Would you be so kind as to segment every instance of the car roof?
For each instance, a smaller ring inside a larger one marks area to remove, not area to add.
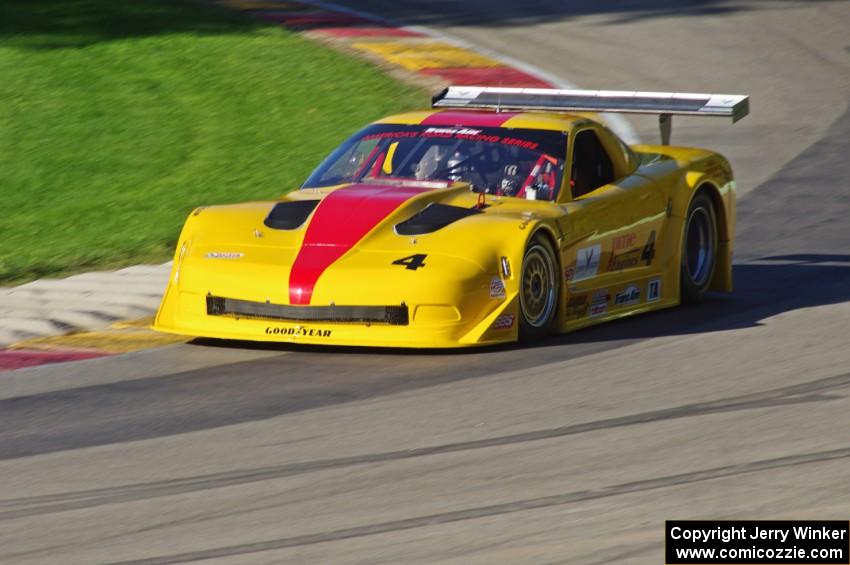
[[[567,132],[579,124],[594,121],[590,117],[580,114],[541,112],[527,112],[484,110],[443,109],[437,110],[428,110],[416,111],[393,115],[373,123],[381,124],[428,125],[450,127],[498,127],[536,129]]]

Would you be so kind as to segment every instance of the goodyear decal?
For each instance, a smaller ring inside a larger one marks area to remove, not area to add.
[[[332,331],[328,329],[308,328],[301,326],[294,327],[265,327],[265,334],[270,335],[276,335],[296,337],[318,337],[327,338],[331,337]]]

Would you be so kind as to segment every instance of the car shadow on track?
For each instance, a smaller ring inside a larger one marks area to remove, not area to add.
[[[773,316],[798,309],[841,303],[850,300],[850,255],[798,254],[764,257],[749,263],[734,265],[735,291],[729,294],[712,293],[700,303],[635,317],[555,338],[576,343],[623,339],[641,339],[739,329],[763,325],[763,321]]]

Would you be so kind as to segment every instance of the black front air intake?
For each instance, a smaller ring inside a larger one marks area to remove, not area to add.
[[[263,223],[268,227],[273,229],[288,230],[295,229],[303,225],[320,201],[318,200],[300,200],[296,201],[286,201],[277,203],[272,209]]]
[[[304,322],[342,322],[371,323],[395,325],[409,325],[408,307],[404,305],[396,306],[308,306],[282,305],[211,296],[207,296],[207,314],[213,316],[226,316]]]
[[[400,235],[420,235],[434,232],[454,222],[466,217],[473,215],[480,214],[481,210],[474,208],[467,208],[436,203],[431,203],[421,211],[395,226],[396,233]]]

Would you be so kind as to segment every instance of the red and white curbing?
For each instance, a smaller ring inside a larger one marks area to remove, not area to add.
[[[154,314],[170,271],[170,262],[160,265],[142,265],[111,272],[88,273],[59,280],[41,280],[16,287],[0,289],[0,347],[9,347],[0,351],[0,371],[51,363],[89,359],[109,354],[160,346],[178,340],[159,337],[137,325],[113,324],[116,320],[145,318]],[[376,15],[321,1],[219,0],[217,4],[246,11],[261,19],[274,22],[296,31],[341,42],[348,48],[402,71],[447,84],[565,88],[575,88],[570,83],[529,64],[476,46],[425,27],[404,25]],[[622,117],[605,116],[612,129],[629,142],[637,141],[634,131]]]
[[[411,46],[422,52],[415,39],[426,39],[435,41],[438,50],[440,44],[453,47],[456,53],[465,52],[492,61],[488,65],[460,64],[456,66],[440,65],[415,69],[418,74],[441,79],[447,84],[513,87],[511,86],[569,89],[578,88],[574,84],[527,62],[487,49],[427,27],[407,25],[381,16],[364,12],[322,0],[304,0],[300,2],[260,2],[264,6],[287,5],[289,18],[281,20],[284,25],[328,36],[351,39],[384,38],[392,39],[409,38]],[[603,114],[603,118],[614,131],[628,143],[638,143],[639,139],[635,131],[626,119],[616,114]],[[244,5],[258,7],[258,2],[234,0],[227,3],[232,6]],[[433,50],[435,44],[429,43]],[[464,63],[461,55],[459,62]]]

